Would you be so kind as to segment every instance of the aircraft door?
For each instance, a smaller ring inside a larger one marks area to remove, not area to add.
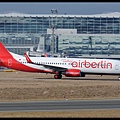
[[[115,63],[115,70],[119,70],[119,63],[117,63],[119,62]]]

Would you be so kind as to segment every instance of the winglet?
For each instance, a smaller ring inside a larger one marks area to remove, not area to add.
[[[47,53],[45,52],[44,51],[44,56],[47,57],[48,57]]]
[[[24,55],[28,63],[32,63],[31,59],[30,59],[26,53],[25,51],[24,54]]]

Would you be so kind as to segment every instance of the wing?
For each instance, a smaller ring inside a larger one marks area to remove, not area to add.
[[[49,65],[44,64],[36,63],[32,61],[31,60],[27,54],[26,53],[25,51],[24,55],[27,61],[27,62],[32,64],[44,66],[46,68],[50,69],[54,71],[61,71],[61,72],[66,70],[67,68],[66,67],[62,67]]]

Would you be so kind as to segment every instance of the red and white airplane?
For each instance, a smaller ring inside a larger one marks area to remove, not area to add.
[[[55,74],[54,77],[56,79],[61,79],[63,74],[64,75],[67,77],[85,77],[86,74],[90,74],[109,75],[120,75],[120,60],[114,59],[100,59],[82,58],[65,58],[47,57],[31,57],[24,53],[24,56],[13,53],[8,51],[0,41],[0,66],[6,67],[12,69],[20,71],[28,72],[32,72],[45,73]]]

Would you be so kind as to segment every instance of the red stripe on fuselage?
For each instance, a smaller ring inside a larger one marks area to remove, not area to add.
[[[17,70],[27,72],[37,72],[46,73],[46,70],[42,70],[33,68],[21,63],[22,62],[20,62],[16,60],[12,57],[12,58],[7,59],[9,58],[4,59],[4,63],[3,61],[4,66],[8,68]],[[8,64],[8,60],[11,59],[11,63]],[[48,73],[52,73],[52,71],[47,71]],[[28,64],[29,64],[29,63],[28,62]]]

